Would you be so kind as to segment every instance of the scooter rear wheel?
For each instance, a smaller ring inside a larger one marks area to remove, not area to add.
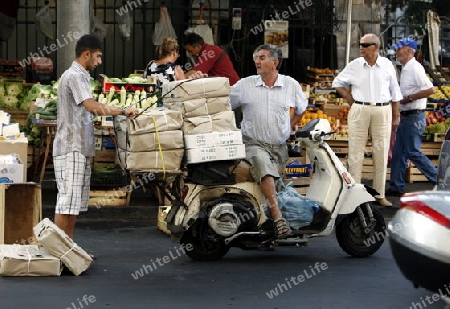
[[[365,233],[357,212],[357,210],[340,221],[336,227],[336,236],[340,247],[348,254],[355,257],[367,257],[375,253],[383,244],[386,234],[386,228],[385,221],[381,213],[376,209],[372,207],[373,216],[376,221],[374,226],[369,233]],[[366,222],[369,222],[369,218],[367,212],[367,203],[359,206],[363,212]]]
[[[206,222],[202,222],[202,220],[197,220],[183,235],[180,242],[184,246],[186,254],[191,258],[195,260],[217,260],[223,257],[229,250],[229,248],[222,239],[218,239],[216,234],[209,228]]]

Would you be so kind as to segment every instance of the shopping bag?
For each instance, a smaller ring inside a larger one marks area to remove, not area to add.
[[[35,24],[38,30],[39,31],[43,33],[46,37],[53,40],[54,38],[54,31],[50,14],[50,9],[48,4],[47,4],[39,10],[36,14],[36,19]]]
[[[169,15],[168,11],[166,7],[161,7],[160,12],[160,17],[159,22],[155,23],[155,28],[153,34],[153,41],[154,45],[159,46],[160,46],[165,38],[169,37],[173,38],[177,38],[177,36],[171,22],[171,19]]]
[[[284,185],[283,181],[278,181],[278,185],[279,191],[277,194],[278,205],[282,214],[282,217],[286,219],[292,229],[297,229],[301,227],[309,224],[313,219],[315,213],[319,211],[319,205],[315,201],[308,199],[300,194],[296,189],[289,185]]]
[[[203,38],[204,42],[211,45],[214,45],[214,42],[213,35],[211,27],[207,24],[201,24],[194,27],[188,28],[185,32],[185,34],[190,33],[195,33],[199,35]]]

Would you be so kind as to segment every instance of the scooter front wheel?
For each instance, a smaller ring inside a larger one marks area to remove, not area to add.
[[[359,206],[353,213],[348,215],[337,224],[336,229],[336,236],[340,247],[348,254],[355,257],[367,257],[379,250],[383,243],[386,235],[386,228],[385,221],[381,213],[375,208],[371,207],[370,203],[366,203]],[[368,208],[369,210],[370,208],[373,215],[373,220],[370,219]],[[363,226],[362,221],[363,219],[369,226],[369,228]]]
[[[227,246],[223,240],[208,227],[207,223],[202,220],[198,220],[186,231],[185,231],[181,239],[181,243],[185,249],[186,255],[195,260],[217,260],[223,257],[229,250],[229,246]]]

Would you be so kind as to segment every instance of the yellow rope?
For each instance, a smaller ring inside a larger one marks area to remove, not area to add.
[[[159,134],[157,125],[156,120],[153,115],[150,115],[154,123],[155,129],[156,138],[158,145],[159,154],[162,161],[163,175],[163,180],[165,180],[166,176],[166,172],[165,167],[164,158],[161,146]]]

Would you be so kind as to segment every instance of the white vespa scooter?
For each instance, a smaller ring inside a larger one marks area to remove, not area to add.
[[[332,134],[329,122],[324,119],[312,120],[296,134],[296,140],[305,142],[307,146],[307,154],[313,167],[313,176],[305,198],[315,201],[320,207],[309,224],[294,230],[292,235],[285,239],[277,239],[273,226],[273,221],[264,212],[264,198],[256,182],[242,182],[230,185],[222,185],[208,186],[186,183],[183,198],[173,201],[171,209],[166,218],[173,240],[191,248],[185,251],[190,258],[198,260],[208,260],[219,259],[226,254],[231,247],[239,247],[246,250],[251,249],[267,250],[279,245],[306,245],[310,238],[329,235],[335,227],[338,244],[347,254],[357,257],[367,257],[376,252],[383,243],[385,226],[384,218],[379,211],[370,205],[375,199],[368,191],[375,191],[355,182],[342,163],[324,140],[328,135]]]

